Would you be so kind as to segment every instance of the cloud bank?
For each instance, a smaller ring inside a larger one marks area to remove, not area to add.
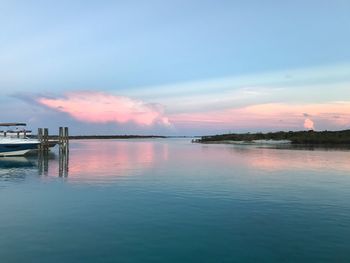
[[[37,102],[42,105],[57,111],[67,113],[77,120],[84,122],[95,123],[111,123],[109,122],[123,123],[132,122],[142,126],[151,126],[157,124],[168,126],[171,124],[168,119],[164,114],[164,110],[162,106],[158,104],[152,104],[122,96],[117,96],[102,92],[84,91],[86,92],[75,92],[67,93],[63,98],[53,98],[41,97],[37,98]]]
[[[299,104],[273,103],[259,104],[248,106],[215,111],[211,111],[196,113],[189,113],[169,115],[169,118],[174,125],[185,127],[204,127],[211,129],[219,127],[223,129],[231,129],[240,130],[244,129],[257,130],[286,130],[315,129],[315,123],[318,129],[345,129],[350,127],[350,101],[342,101],[340,102],[334,102],[314,104]],[[309,117],[312,116],[312,121]]]
[[[136,124],[141,128],[155,128],[159,131],[161,127],[172,127],[172,132],[181,133],[195,132],[200,134],[217,132],[238,131],[261,131],[313,129],[321,130],[325,129],[330,130],[346,129],[350,128],[350,101],[337,101],[314,103],[288,103],[284,102],[262,103],[256,103],[249,105],[234,105],[220,109],[213,107],[198,107],[194,110],[189,110],[182,113],[170,112],[164,113],[164,107],[159,104],[147,103],[142,100],[133,99],[129,97],[115,95],[103,92],[88,91],[67,93],[65,96],[52,98],[43,96],[35,99],[39,104],[59,112],[67,113],[76,120],[87,123],[104,124],[102,123]],[[178,100],[178,108],[183,106]]]

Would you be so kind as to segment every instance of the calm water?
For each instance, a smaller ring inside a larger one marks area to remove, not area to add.
[[[192,144],[182,139],[164,140],[166,139],[129,141],[107,140],[71,141],[68,175],[60,177],[58,154],[53,152],[47,161],[39,161],[37,156],[0,158],[0,262],[202,262],[350,262],[350,151],[344,151],[263,149],[250,146],[210,145]]]

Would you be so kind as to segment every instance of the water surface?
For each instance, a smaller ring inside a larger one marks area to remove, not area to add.
[[[156,139],[152,140],[94,140],[72,141],[69,156],[68,171],[61,172],[57,150],[45,157],[35,155],[24,157],[0,158],[0,262],[199,262],[350,262],[350,152],[345,150],[313,150],[269,149],[250,146],[192,144],[184,139]]]

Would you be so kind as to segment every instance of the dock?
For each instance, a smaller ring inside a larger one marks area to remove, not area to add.
[[[59,132],[58,136],[49,136],[49,128],[38,128],[38,133],[37,138],[40,142],[38,150],[39,154],[39,165],[40,163],[39,172],[41,174],[47,174],[48,170],[49,149],[55,146],[55,145],[59,145],[59,176],[62,177],[62,176],[67,177],[69,168],[69,131],[68,127],[59,127]]]
[[[69,149],[69,134],[68,127],[59,127],[59,135],[57,136],[51,136],[50,137],[48,128],[38,128],[38,133],[37,138],[40,142],[39,148],[44,151],[49,149],[49,148],[53,147],[58,144],[60,147]]]

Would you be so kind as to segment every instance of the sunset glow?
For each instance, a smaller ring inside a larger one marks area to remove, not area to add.
[[[140,125],[150,125],[155,124],[170,125],[169,121],[163,114],[163,110],[160,105],[152,104],[147,104],[139,100],[135,100],[125,97],[115,96],[100,92],[76,92],[74,93],[69,93],[63,98],[57,98],[53,99],[45,98],[39,98],[38,102],[43,105],[58,111],[64,112],[69,114],[77,120],[85,122],[96,123],[119,122],[119,123],[134,122]]]
[[[285,104],[279,103],[254,105],[240,108],[230,109],[219,111],[213,111],[201,113],[181,114],[168,116],[173,123],[181,125],[200,125],[219,126],[229,128],[244,128],[246,127],[254,129],[282,129],[293,130],[300,129],[317,129],[317,125],[324,127],[335,127],[342,129],[350,126],[350,102],[335,102],[323,104]]]
[[[177,2],[165,3],[158,1],[145,4],[122,3],[118,1],[108,1],[103,4],[93,1],[81,9],[81,2],[40,4],[9,2],[3,6],[5,15],[0,17],[4,39],[0,51],[0,117],[3,122],[20,121],[25,122],[34,130],[42,126],[57,130],[57,126],[69,126],[71,134],[143,134],[172,135],[207,135],[231,132],[251,132],[285,130],[333,130],[350,129],[350,95],[349,8],[347,1],[332,2],[332,6],[309,2],[289,3],[287,8],[281,3],[242,3],[234,1],[225,1],[218,5],[205,1],[189,1],[185,7]],[[324,19],[332,15],[334,19]]]
[[[80,92],[68,93],[64,97],[50,98],[41,97],[37,99],[40,104],[59,112],[63,112],[68,114],[78,121],[90,123],[122,123],[132,122],[141,126],[147,126],[162,125],[169,128],[171,124],[176,128],[201,127],[221,129],[251,129],[274,130],[278,129],[285,130],[300,130],[305,129],[309,130],[326,129],[345,129],[350,126],[350,101],[340,101],[314,104],[272,103],[258,104],[234,108],[226,108],[219,110],[210,110],[202,109],[198,112],[178,113],[167,113],[164,106],[160,104],[148,103],[123,96],[118,96],[102,92],[86,92]]]

